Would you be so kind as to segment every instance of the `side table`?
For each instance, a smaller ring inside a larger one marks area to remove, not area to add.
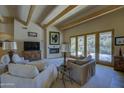
[[[120,56],[114,56],[114,68],[115,70],[124,71],[124,57]]]

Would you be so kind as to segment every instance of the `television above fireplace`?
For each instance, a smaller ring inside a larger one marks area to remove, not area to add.
[[[24,43],[24,51],[40,51],[40,42],[36,42],[26,41]]]

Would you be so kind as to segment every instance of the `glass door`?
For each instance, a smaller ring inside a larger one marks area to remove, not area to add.
[[[111,63],[112,61],[112,32],[101,32],[103,33],[99,33],[99,61],[105,63]]]
[[[91,35],[87,35],[86,39],[87,38],[86,42],[87,40],[87,50],[86,48],[87,52],[87,56],[90,55],[91,55],[94,60],[96,58],[95,54],[96,56],[96,54],[95,50],[96,52],[95,48],[96,50],[96,44],[95,46],[96,41],[95,43],[96,37],[95,39],[95,34],[89,34]]]
[[[77,45],[78,51],[77,53],[78,57],[84,56],[82,57],[86,56],[84,54],[84,36],[78,36],[78,47]]]
[[[70,39],[71,43],[70,47],[71,45],[71,56],[76,56],[76,37],[71,37],[71,41]]]

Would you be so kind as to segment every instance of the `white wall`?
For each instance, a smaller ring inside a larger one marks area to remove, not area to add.
[[[46,44],[47,50],[46,48],[47,52],[47,58],[53,58],[62,57],[62,56],[61,52],[60,52],[56,54],[50,54],[49,52],[49,48],[60,48],[60,46],[63,41],[63,37],[62,32],[59,31],[56,27],[50,26],[47,28],[47,31],[46,36],[47,34],[46,38],[47,40]],[[60,45],[50,45],[49,42],[49,32],[60,32]]]
[[[40,42],[40,46],[41,44],[40,48],[42,53],[42,57],[43,57],[44,47],[43,48],[44,44],[44,32],[42,28],[35,24],[31,22],[27,28],[27,29],[22,28],[25,26],[16,20],[14,20],[14,39],[17,43],[18,47],[18,52],[21,53],[24,49],[23,50],[23,45],[24,41],[36,41]],[[28,36],[28,32],[36,32],[38,36],[36,37],[30,37]]]
[[[46,49],[46,53],[46,58],[54,58],[63,56],[61,54],[61,52],[57,54],[49,54],[49,48],[58,48],[61,46],[59,45],[49,45],[49,33],[50,31],[53,32],[51,31],[56,32],[60,32],[60,44],[62,43],[63,37],[62,33],[55,27],[51,26],[49,26],[46,30],[46,36],[44,36],[45,34],[44,35],[44,30],[40,27],[37,25],[33,23],[30,23],[28,27],[28,29],[23,29],[24,25],[23,25],[19,22],[16,20],[14,20],[14,39],[17,43],[18,47],[18,52],[20,53],[24,50],[23,47],[23,42],[26,41],[36,41],[41,42],[41,47],[42,55],[42,59],[44,54],[45,54],[44,52],[45,52],[44,50]],[[28,32],[35,32],[39,35],[36,37],[28,37]],[[44,44],[46,44],[46,47],[44,47]]]
[[[13,23],[0,23],[0,32],[6,33],[10,33],[8,34],[13,35],[14,30],[14,26]]]
[[[17,43],[18,50],[17,51],[20,55],[24,49],[23,50],[23,45],[24,41],[37,41],[41,43],[42,58],[44,58],[44,53],[45,47],[46,49],[46,57],[49,58],[53,58],[60,57],[62,56],[61,52],[57,54],[49,54],[49,48],[59,48],[61,44],[63,41],[63,36],[62,32],[59,31],[56,27],[50,26],[49,26],[46,31],[46,35],[44,38],[45,33],[44,35],[44,30],[40,27],[37,25],[33,23],[30,23],[28,27],[27,28],[29,29],[24,29],[25,26],[18,21],[16,20],[14,20],[14,24],[0,24],[0,32],[4,32],[11,33],[12,36]],[[56,32],[60,32],[60,45],[49,45],[49,32],[51,31]],[[28,32],[36,32],[38,36],[36,37],[28,37]],[[46,44],[46,47],[45,46],[44,48],[44,44]]]
[[[0,23],[0,41],[8,40],[12,41],[13,39],[14,26],[13,23]],[[0,46],[0,57],[6,53],[5,50],[4,52]]]

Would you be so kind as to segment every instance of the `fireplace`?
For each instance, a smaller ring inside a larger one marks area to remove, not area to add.
[[[50,54],[54,54],[59,53],[59,48],[49,48],[49,52]]]

